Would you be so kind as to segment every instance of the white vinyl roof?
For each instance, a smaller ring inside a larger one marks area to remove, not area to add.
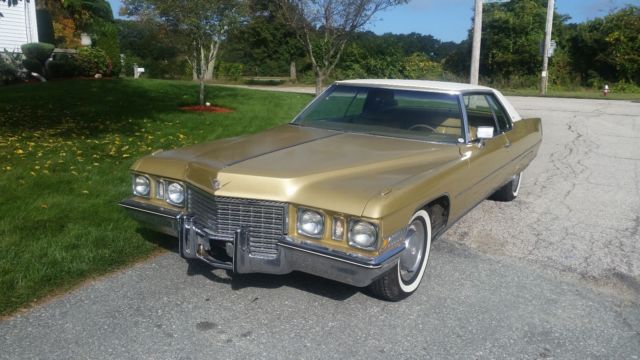
[[[420,80],[383,79],[358,79],[352,80],[337,81],[336,84],[343,85],[382,87],[408,89],[452,92],[473,91],[479,90],[482,91],[489,91],[493,92],[503,105],[509,114],[513,121],[519,121],[521,117],[517,111],[504,96],[497,90],[484,86],[461,83],[436,81]]]
[[[482,90],[492,90],[491,88],[483,86],[460,83],[436,81],[420,80],[381,79],[359,79],[355,80],[338,81],[335,83],[342,85],[356,85],[363,86],[386,87],[390,87],[409,88],[430,90],[447,91],[459,91]]]

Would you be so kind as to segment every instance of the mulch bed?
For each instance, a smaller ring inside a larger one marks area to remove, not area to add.
[[[192,106],[185,106],[178,108],[185,111],[196,112],[222,113],[232,112],[234,110],[230,109],[221,107],[213,106],[199,105],[196,105]]]

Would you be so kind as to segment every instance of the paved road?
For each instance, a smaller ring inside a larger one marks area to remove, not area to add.
[[[640,255],[639,251],[640,167],[640,103],[581,100],[512,98],[523,115],[542,115],[545,138],[539,156],[526,173],[520,198],[511,203],[484,202],[435,243],[425,281],[415,294],[401,303],[383,303],[354,288],[301,273],[283,277],[255,275],[229,279],[224,271],[213,271],[197,263],[187,264],[172,252],[107,277],[14,318],[0,322],[0,359],[31,358],[114,358],[184,359],[211,358],[450,358],[570,358],[574,359],[601,358],[640,359]]]
[[[524,175],[520,198],[512,204],[485,201],[447,233],[446,238],[451,241],[460,242],[486,253],[507,255],[536,260],[541,263],[596,278],[626,281],[640,288],[640,104],[622,101],[550,99],[516,97],[510,99],[523,116],[543,117],[544,140],[537,158]]]

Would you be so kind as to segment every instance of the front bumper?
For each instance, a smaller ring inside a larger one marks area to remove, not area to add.
[[[236,230],[232,240],[221,238],[209,230],[193,223],[192,216],[173,209],[163,208],[138,202],[128,198],[120,203],[132,217],[151,229],[177,237],[179,241],[179,252],[182,257],[202,260],[214,267],[226,269],[240,274],[249,273],[286,274],[296,270],[359,287],[367,286],[379,277],[396,266],[399,256],[405,247],[399,247],[377,257],[372,258],[358,257],[309,244],[303,244],[296,242],[290,237],[284,235],[278,243],[276,255],[268,258],[252,254],[249,250],[249,229],[242,227]],[[212,256],[210,251],[214,248],[225,249],[228,255],[225,260]]]

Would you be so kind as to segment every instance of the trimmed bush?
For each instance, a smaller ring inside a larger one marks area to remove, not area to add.
[[[111,63],[109,58],[103,50],[98,48],[82,48],[78,50],[77,62],[80,75],[91,77],[98,73],[108,77],[111,73]]]
[[[79,72],[79,68],[77,63],[74,57],[67,54],[57,54],[54,59],[47,64],[47,72],[51,78],[67,78],[76,76]]]
[[[29,43],[21,45],[22,52],[27,59],[32,59],[38,62],[43,65],[50,56],[54,49],[54,45],[46,43]]]
[[[27,58],[22,61],[22,66],[23,64],[24,68],[30,72],[34,72],[39,74],[43,74],[44,73],[43,69],[43,65],[38,61],[34,59],[30,58]]]

